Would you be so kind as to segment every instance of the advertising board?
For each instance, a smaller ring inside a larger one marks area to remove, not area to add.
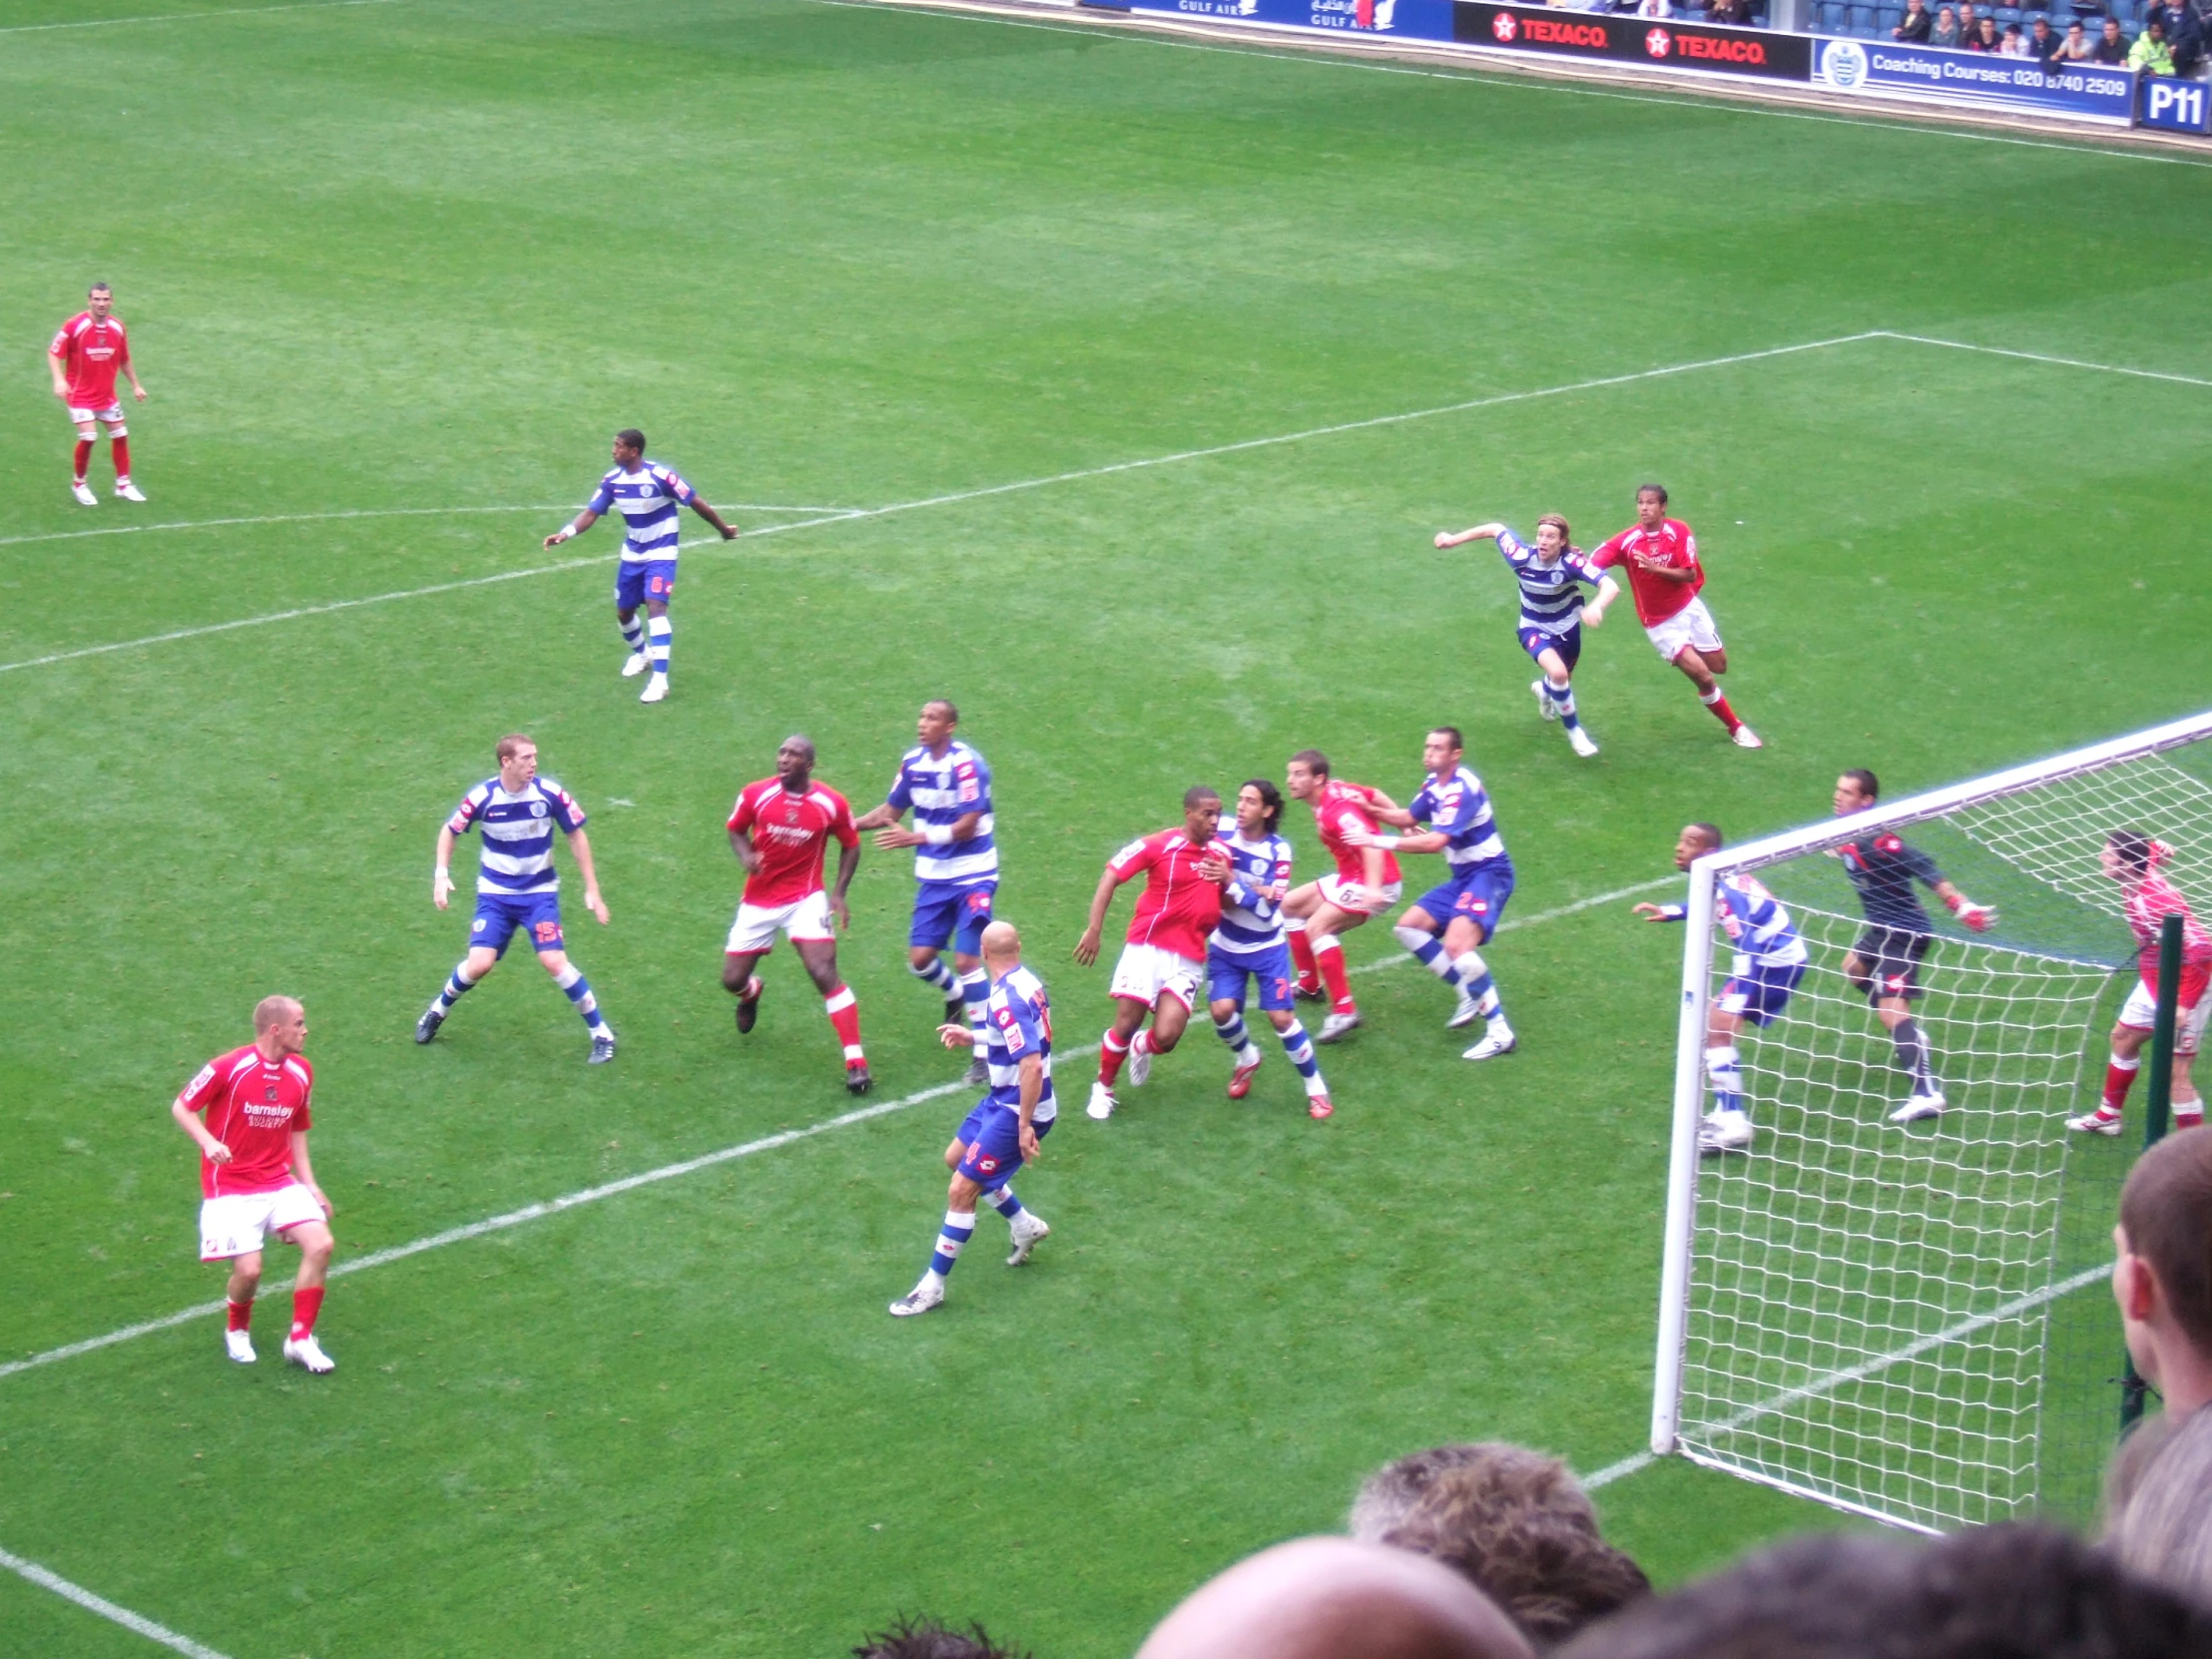
[[[1675,70],[1808,82],[1811,77],[1813,38],[1802,35],[1615,14],[1493,3],[1486,0],[1455,0],[1453,38],[1463,45],[1664,67]]]
[[[2136,100],[2133,71],[2089,64],[2066,66],[2046,75],[2032,59],[1831,37],[1815,37],[1813,82],[1838,92],[2002,107],[2126,125],[2133,121]]]

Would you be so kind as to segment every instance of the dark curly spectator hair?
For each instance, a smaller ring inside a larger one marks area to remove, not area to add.
[[[2212,1612],[2131,1573],[2107,1554],[2054,1527],[2008,1524],[1973,1529],[1925,1545],[1862,1535],[1820,1535],[1793,1540],[1677,1592],[1641,1603],[1589,1629],[1562,1651],[1562,1659],[2212,1659]]]
[[[900,1617],[893,1626],[865,1638],[862,1645],[851,1650],[852,1659],[1032,1659],[1031,1655],[995,1643],[979,1623],[971,1623],[963,1630],[954,1630],[937,1619]]]

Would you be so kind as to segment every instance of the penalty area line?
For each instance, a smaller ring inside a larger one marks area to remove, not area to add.
[[[86,530],[0,537],[0,547],[99,537],[246,526],[393,517],[440,517],[531,512],[577,512],[576,503],[419,508],[359,509],[169,522],[156,524],[111,526]],[[850,512],[852,508],[783,504],[724,503],[729,511],[835,516]]]
[[[227,1659],[220,1652],[121,1606],[33,1562],[0,1548],[0,1565],[28,1582],[57,1595],[86,1610],[193,1659]]]
[[[265,6],[182,12],[131,17],[65,21],[0,27],[0,34],[8,34],[129,25],[143,25],[198,21],[203,19],[286,12],[307,9],[329,9],[373,5],[398,4],[402,0],[293,0],[293,3]]]
[[[1869,331],[1701,359],[1533,389],[1499,393],[1419,409],[1370,417],[946,493],[870,508],[840,510],[791,523],[745,532],[744,539],[871,519],[1333,436],[1752,362],[1885,337],[1881,330]],[[605,556],[565,561],[423,587],[337,601],[55,653],[0,665],[0,675],[134,649],[555,573],[604,562]],[[687,548],[723,546],[719,538],[696,538],[679,544]]]

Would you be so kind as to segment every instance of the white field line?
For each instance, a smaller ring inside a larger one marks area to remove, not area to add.
[[[1064,472],[1058,474],[952,492],[872,508],[840,510],[791,524],[771,526],[745,533],[748,539],[795,530],[881,517],[1362,430],[1676,375],[1883,337],[1876,330],[1728,355],[1524,391],[1502,393],[1469,400]],[[321,604],[82,648],[0,665],[0,674],[303,618],[560,572],[603,562],[609,556],[569,560],[463,580]],[[719,538],[696,538],[680,546],[720,545]]]
[[[240,517],[140,525],[123,525],[76,531],[0,537],[0,546],[34,544],[97,537],[259,525],[408,516],[438,517],[529,512],[577,512],[575,502],[548,504],[352,510]],[[729,511],[821,515],[835,515],[854,510],[849,508],[783,504],[724,503]]]
[[[306,9],[330,9],[342,7],[401,3],[400,0],[294,0],[290,3],[266,6],[183,12],[133,17],[68,21],[0,27],[0,34],[195,21],[205,18],[230,17]]]
[[[793,1144],[958,1092],[971,1086],[955,1081],[854,1110],[803,1128],[784,1131],[538,1203],[335,1264],[328,1272],[334,1278],[396,1262],[432,1250],[497,1233],[621,1194]],[[165,1316],[0,1365],[2,1379],[181,1326],[223,1312],[224,1303],[213,1300]],[[1589,897],[1531,916],[1501,922],[1499,931],[1559,918],[1679,879],[1672,876]],[[1056,1050],[1056,1059],[1079,1060],[1097,1053],[1097,1044]],[[1396,965],[1413,959],[1403,953],[1350,970],[1359,973]]]
[[[56,1594],[97,1615],[193,1659],[227,1659],[221,1653],[112,1602],[32,1562],[0,1548],[0,1565],[31,1583]]]
[[[1318,40],[1304,49],[1292,49],[1276,36],[1257,35],[1248,43],[1227,40],[1185,19],[1115,16],[1112,24],[1082,24],[1011,18],[986,5],[966,6],[959,0],[814,0],[819,4],[864,7],[897,5],[900,10],[932,12],[949,20],[997,23],[1001,26],[1301,64],[1615,101],[1666,106],[2049,150],[2114,159],[2206,168],[2212,161],[2142,149],[2011,136],[1950,126],[1898,111],[1888,119],[1820,113],[1708,92],[1704,97],[1609,90],[1575,82],[1541,68],[1513,70],[1475,60],[1464,68],[1418,68],[1403,63],[1377,61],[1346,50],[1351,43]],[[1221,43],[1213,44],[1175,37],[1186,32],[1206,32]]]
[[[2212,387],[2212,379],[2171,372],[2115,365],[1909,333],[1881,330],[1880,337],[1919,344],[1977,352],[2053,366],[2061,366],[2201,387]]]

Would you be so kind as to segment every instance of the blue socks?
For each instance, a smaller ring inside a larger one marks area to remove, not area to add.
[[[555,983],[560,986],[581,1015],[588,1027],[596,1034],[605,1029],[605,1023],[588,982],[580,970],[571,961],[555,979]]]
[[[437,996],[435,1006],[441,1014],[449,1012],[457,999],[473,986],[476,981],[465,976],[465,961],[454,968],[445,986]]]
[[[941,1281],[953,1268],[961,1251],[972,1236],[976,1219],[972,1211],[964,1214],[947,1210],[937,1243],[929,1262],[928,1272]]]
[[[932,956],[925,967],[909,965],[909,970],[914,976],[936,989],[944,996],[949,999],[958,981],[950,968],[941,956]]]

